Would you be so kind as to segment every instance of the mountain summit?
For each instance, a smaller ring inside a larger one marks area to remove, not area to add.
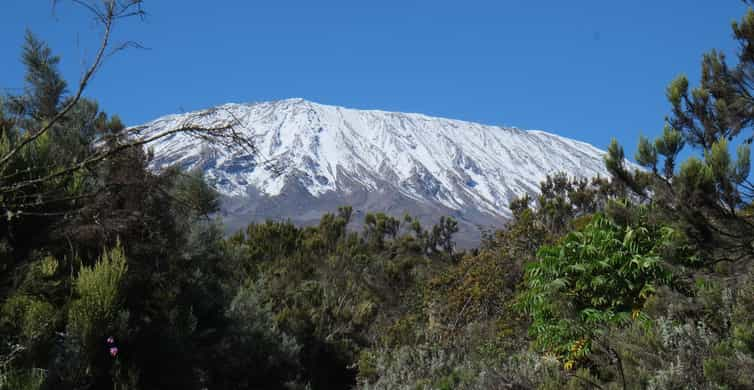
[[[278,101],[250,104],[226,104],[214,109],[209,120],[214,124],[236,122],[247,137],[254,140],[260,154],[255,160],[236,152],[215,148],[185,134],[174,134],[153,144],[156,157],[153,164],[156,169],[175,163],[190,169],[202,169],[208,179],[224,197],[224,218],[231,228],[238,228],[251,220],[289,218],[296,222],[310,223],[341,205],[352,205],[356,211],[382,211],[399,216],[407,212],[433,224],[442,215],[450,215],[459,220],[462,229],[473,236],[477,227],[499,225],[510,217],[509,203],[514,197],[538,193],[539,183],[546,175],[561,171],[576,177],[608,176],[603,160],[604,152],[588,144],[541,131],[528,131],[414,114],[351,109],[314,103],[303,99],[288,99]],[[165,116],[147,124],[148,131],[168,130],[195,113]],[[265,169],[259,161],[273,161],[284,169],[282,174]]]

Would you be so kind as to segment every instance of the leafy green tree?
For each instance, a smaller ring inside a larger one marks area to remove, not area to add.
[[[526,287],[520,298],[519,307],[531,316],[533,322],[530,331],[540,348],[562,358],[570,365],[588,355],[590,348],[589,342],[595,331],[604,325],[626,323],[641,313],[644,303],[654,292],[658,286],[669,284],[672,279],[670,271],[664,266],[660,255],[675,233],[671,228],[648,222],[645,210],[639,209],[636,221],[628,225],[619,225],[603,215],[597,215],[583,229],[569,233],[558,245],[544,246],[538,252],[538,261],[527,265],[525,276]]]

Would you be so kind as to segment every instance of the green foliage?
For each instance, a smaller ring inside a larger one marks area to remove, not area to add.
[[[674,105],[680,105],[682,97],[686,95],[688,90],[689,84],[687,77],[684,75],[679,75],[670,83],[666,90],[666,96],[670,102]]]
[[[613,138],[608,148],[607,154],[605,156],[605,161],[608,169],[611,173],[615,174],[625,172],[625,155],[623,149],[615,138]]]
[[[225,388],[283,388],[284,383],[295,381],[299,368],[298,364],[301,347],[294,338],[282,331],[274,320],[270,303],[263,301],[264,297],[259,285],[248,283],[238,289],[225,314],[232,324],[222,336],[221,340],[211,353],[218,368],[211,373],[213,385]]]
[[[24,93],[20,95],[11,95],[0,100],[0,117],[4,118],[0,142],[0,155],[9,159],[2,164],[2,178],[0,184],[4,189],[0,201],[0,206],[8,218],[15,218],[14,225],[20,225],[18,229],[24,229],[23,221],[52,211],[61,213],[70,209],[79,201],[79,197],[91,182],[91,178],[81,172],[77,175],[63,173],[65,168],[91,154],[91,144],[95,137],[98,115],[104,117],[93,102],[82,99],[42,135],[11,156],[12,152],[31,136],[47,126],[66,102],[66,84],[58,69],[60,58],[54,55],[48,46],[27,31],[22,58],[26,71]]]
[[[754,365],[754,355],[751,349],[736,342],[736,329],[740,327],[749,328],[751,323],[750,299],[744,298],[750,295],[750,275],[746,276],[744,283],[738,287],[729,286],[723,278],[708,275],[703,279],[699,279],[691,291],[681,292],[669,287],[662,287],[645,304],[646,314],[654,319],[650,323],[634,322],[624,327],[612,326],[595,340],[596,349],[590,357],[589,363],[604,388],[621,387],[621,378],[626,381],[626,388],[749,388],[754,380],[750,374]],[[737,317],[742,312],[748,313],[743,317]]]
[[[671,274],[663,264],[659,255],[662,247],[668,244],[672,229],[647,222],[645,210],[640,210],[636,221],[630,225],[622,226],[601,215],[597,215],[583,230],[570,233],[557,245],[542,247],[538,253],[539,261],[529,265],[526,270],[526,289],[520,297],[520,307],[533,318],[531,333],[536,339],[539,347],[566,359],[572,360],[581,358],[589,353],[588,341],[601,326],[628,322],[642,310],[644,303],[654,292],[657,286],[671,283]]]
[[[446,289],[438,314],[444,318],[447,323],[457,325],[468,323],[473,319],[488,317],[506,307],[506,302],[510,297],[510,291],[506,291],[507,283],[506,272],[517,272],[513,260],[504,255],[490,251],[485,251],[476,256],[467,256],[462,259],[457,267],[454,267],[431,282],[430,287],[433,291],[442,291]]]
[[[625,196],[626,188],[630,189],[634,194],[638,194],[644,196],[643,172],[637,171],[632,172],[626,167],[625,160],[625,154],[622,147],[615,138],[613,138],[604,157],[605,164],[608,171],[612,176],[613,185],[619,185],[621,196]],[[644,159],[648,159],[651,162],[654,158],[650,149],[649,151],[644,151],[650,155],[640,156]],[[646,144],[639,143],[640,148],[643,146],[646,150]]]
[[[94,266],[85,266],[81,268],[74,282],[74,288],[78,298],[72,302],[69,312],[69,326],[72,336],[82,340],[86,348],[93,348],[97,340],[104,339],[108,331],[112,329],[121,301],[121,289],[122,281],[127,269],[127,261],[122,247],[119,242],[114,248],[105,251]]]
[[[433,227],[428,239],[428,246],[431,251],[441,251],[448,256],[452,256],[454,252],[454,244],[452,238],[453,234],[457,233],[459,229],[457,221],[451,217],[442,216],[438,224]]]
[[[393,239],[397,238],[400,226],[400,221],[383,213],[367,213],[365,217],[365,232],[369,243],[379,249],[384,248],[384,241],[386,237]]]
[[[35,37],[31,32],[27,30],[25,38],[22,60],[27,70],[25,80],[28,84],[27,91],[29,95],[30,107],[40,118],[51,119],[57,112],[63,94],[66,88],[66,83],[62,78],[57,68],[60,61],[60,57],[53,55],[51,50],[46,44]]]
[[[753,274],[749,274],[747,279],[732,297],[732,304],[730,310],[729,337],[722,340],[713,347],[704,362],[704,373],[707,378],[722,387],[737,389],[751,388],[754,384],[754,343],[754,283]]]
[[[663,129],[663,134],[655,140],[654,146],[657,153],[664,157],[664,174],[667,179],[674,175],[675,165],[675,161],[678,155],[685,145],[683,138],[683,134],[666,124]],[[641,144],[639,146],[641,149]]]
[[[750,149],[750,145],[746,144],[740,144],[736,150],[737,156],[735,165],[732,169],[732,181],[737,184],[741,184],[745,182],[749,175],[750,171],[751,163],[751,159],[750,157],[751,153]]]
[[[5,370],[0,367],[0,390],[38,390],[43,388],[44,381],[46,376],[44,370],[39,369],[23,370]]]
[[[48,302],[26,295],[14,295],[7,299],[1,308],[3,327],[12,327],[22,338],[23,342],[27,345],[38,341],[50,337],[54,328],[56,321],[56,312],[53,306]]]
[[[714,175],[710,167],[697,158],[691,157],[681,165],[680,172],[677,179],[679,188],[682,194],[689,200],[697,200],[702,199],[710,195],[714,190]]]
[[[534,244],[541,243],[545,231],[554,237],[561,236],[574,227],[572,223],[578,219],[588,218],[593,213],[604,209],[609,200],[625,196],[625,190],[616,182],[597,177],[590,179],[570,178],[562,172],[547,176],[540,184],[541,195],[537,197],[536,204],[531,205],[528,195],[512,201],[512,209],[516,223],[510,227],[510,231],[522,229],[529,230],[527,234],[513,234],[511,239],[530,241],[528,248],[532,252],[536,249]]]
[[[738,187],[741,184],[747,179],[750,165],[748,145],[740,145],[737,150],[738,154],[738,159],[734,162],[730,154],[727,140],[721,139],[713,143],[709,150],[705,152],[705,164],[709,167],[714,181],[717,187],[717,192],[724,202],[732,209],[740,206],[742,200]]]
[[[356,379],[355,363],[366,355],[361,354],[367,346],[379,344],[392,345],[414,342],[417,326],[424,325],[424,316],[412,313],[422,302],[423,284],[438,269],[449,264],[455,221],[443,218],[441,224],[427,231],[413,218],[406,216],[400,219],[381,213],[366,213],[362,233],[349,232],[347,228],[351,218],[351,208],[343,207],[335,214],[325,214],[316,227],[299,228],[288,222],[268,222],[248,225],[244,233],[238,233],[227,240],[228,249],[239,256],[237,269],[245,272],[244,276],[255,285],[254,291],[261,304],[268,308],[275,328],[293,338],[300,347],[293,366],[298,383],[308,383],[314,388],[350,388]]]
[[[657,172],[657,164],[658,160],[657,155],[657,149],[651,144],[647,138],[640,136],[638,146],[638,150],[635,156],[636,161],[641,165],[648,168],[651,168],[653,172]]]
[[[193,213],[198,216],[205,216],[210,214],[219,210],[219,194],[205,182],[203,172],[199,171],[195,171],[189,173],[180,175],[174,185],[173,196],[178,200],[178,204],[186,208],[189,213]]]
[[[134,149],[114,155],[90,170],[67,172],[63,168],[91,154],[98,144],[122,145],[126,127],[117,116],[107,117],[93,101],[81,100],[46,133],[15,154],[2,169],[0,247],[0,389],[72,388],[252,388],[291,389],[404,388],[408,389],[747,388],[754,386],[754,292],[751,274],[754,230],[749,144],[736,141],[751,141],[754,73],[754,10],[732,26],[740,46],[739,63],[731,67],[718,51],[703,56],[700,86],[691,89],[685,75],[674,80],[665,91],[673,109],[661,136],[653,141],[640,137],[636,160],[652,172],[629,172],[622,147],[613,139],[604,161],[613,178],[577,179],[559,173],[545,178],[535,199],[527,195],[511,202],[512,219],[504,229],[486,233],[481,248],[460,253],[452,242],[459,223],[448,216],[426,229],[416,218],[367,212],[361,232],[354,228],[350,206],[323,216],[316,226],[298,227],[289,222],[254,223],[227,239],[220,222],[207,217],[219,208],[218,197],[199,172],[185,173],[174,167],[155,174],[148,169],[152,153]],[[59,60],[45,44],[28,34],[22,57],[28,71],[23,95],[0,97],[0,155],[5,155],[54,117],[70,98],[58,68]],[[676,166],[676,158],[687,144],[702,152]],[[114,336],[119,350],[116,358],[108,354],[106,336]]]

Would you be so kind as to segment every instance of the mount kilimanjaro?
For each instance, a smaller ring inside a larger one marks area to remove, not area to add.
[[[176,133],[152,143],[155,156],[152,165],[156,170],[175,163],[187,169],[202,169],[208,181],[222,194],[222,215],[228,230],[235,230],[253,221],[268,219],[288,219],[300,224],[316,223],[323,213],[335,211],[339,205],[352,205],[358,222],[365,212],[381,211],[399,217],[406,212],[421,219],[426,224],[433,224],[444,214],[459,220],[459,245],[472,244],[479,239],[480,228],[500,227],[511,215],[508,205],[513,198],[526,194],[535,195],[546,175],[561,171],[576,177],[609,176],[603,161],[604,152],[588,144],[541,131],[528,131],[414,114],[354,109],[318,104],[300,98],[252,104],[227,104],[217,107],[205,120],[213,124],[238,123],[243,134],[255,143],[259,155],[252,159],[242,152],[216,147],[184,133]],[[162,117],[144,125],[148,133],[169,130],[196,112]],[[259,161],[271,161],[283,168],[282,173],[268,169]]]

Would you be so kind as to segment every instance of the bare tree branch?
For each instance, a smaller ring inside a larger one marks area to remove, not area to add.
[[[115,54],[123,50],[130,49],[150,50],[150,48],[144,46],[140,43],[135,41],[126,41],[121,43],[112,49],[107,55],[107,57],[113,56]]]
[[[0,173],[4,173],[8,164],[17,153],[29,144],[33,142],[41,136],[46,133],[68,113],[79,101],[88,83],[99,68],[105,52],[109,43],[113,19],[114,8],[116,3],[115,0],[109,0],[106,17],[103,21],[104,27],[104,31],[100,46],[93,62],[84,74],[73,97],[64,108],[55,115],[49,122],[36,132],[30,133],[17,145],[6,154],[0,158]],[[77,3],[83,3],[78,0],[73,0]],[[94,10],[95,14],[100,11]]]
[[[132,127],[118,134],[104,136],[90,144],[93,148],[91,153],[83,159],[62,167],[33,165],[19,171],[6,173],[10,164],[19,153],[61,122],[81,100],[84,91],[107,57],[127,48],[145,48],[135,41],[127,41],[114,47],[111,43],[111,35],[114,22],[119,19],[136,16],[143,18],[145,13],[141,6],[142,0],[71,0],[71,2],[86,9],[103,27],[103,32],[99,46],[93,61],[83,74],[75,93],[68,100],[64,107],[58,112],[37,131],[27,130],[25,136],[4,155],[0,157],[0,196],[5,198],[3,208],[9,211],[21,211],[25,208],[39,206],[41,202],[48,203],[85,198],[91,194],[69,197],[59,193],[65,190],[66,183],[57,183],[52,190],[27,190],[71,175],[83,169],[92,169],[98,164],[128,149],[137,148],[173,134],[183,133],[206,142],[210,145],[239,150],[241,157],[256,160],[260,154],[250,131],[241,131],[243,125],[240,119],[231,111],[226,108],[211,109],[186,117],[175,126],[154,131],[154,127],[146,126]],[[277,173],[281,170],[270,158],[262,161],[263,167]],[[220,110],[224,110],[227,114],[219,124],[213,116]],[[54,8],[58,0],[52,0]]]
[[[20,182],[8,186],[0,187],[0,193],[11,193],[32,186],[47,182],[56,178],[67,175],[100,162],[123,151],[150,143],[173,134],[184,133],[212,142],[217,141],[222,141],[224,146],[229,146],[238,145],[243,148],[244,147],[253,148],[250,150],[256,150],[253,144],[233,130],[233,125],[229,124],[215,127],[208,127],[202,128],[193,123],[188,123],[183,125],[151,135],[129,141],[109,148],[105,147],[102,151],[95,153],[84,160],[49,174],[45,176]]]

